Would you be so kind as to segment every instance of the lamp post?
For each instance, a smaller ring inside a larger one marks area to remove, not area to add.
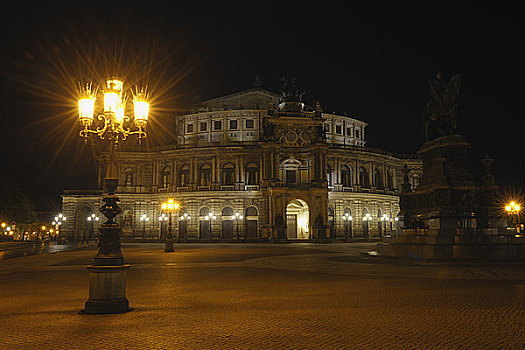
[[[371,215],[367,213],[363,218],[363,220],[366,224],[366,238],[369,238],[369,229],[370,231],[369,225],[370,227],[369,221],[372,221],[372,219]]]
[[[56,243],[60,242],[59,241],[60,227],[65,220],[66,222],[66,217],[61,213],[54,217],[54,221],[52,223],[55,227],[55,235]]]
[[[145,240],[146,235],[145,226],[147,221],[149,221],[149,217],[145,214],[143,214],[140,218],[140,220],[143,224],[143,240]]]
[[[209,214],[205,216],[205,221],[206,219],[209,223],[210,240],[213,240],[212,227],[212,220],[215,220],[216,218],[216,216],[211,213],[213,212],[209,212]]]
[[[190,218],[190,216],[186,213],[182,214],[179,219],[181,221],[186,221],[185,225],[185,230],[187,230],[187,223],[189,222]],[[187,237],[182,237],[181,235],[180,222],[179,225],[179,229],[178,234],[179,232],[179,237],[180,239],[184,239]]]
[[[99,229],[98,251],[91,266],[87,267],[90,273],[89,299],[85,304],[84,314],[120,313],[130,311],[126,293],[125,272],[131,266],[125,265],[120,243],[121,227],[113,220],[121,211],[118,205],[119,197],[115,194],[118,184],[118,178],[115,152],[120,140],[124,141],[129,135],[137,135],[140,141],[146,137],[145,129],[149,112],[149,105],[145,91],[136,89],[133,94],[134,112],[133,122],[125,113],[127,98],[123,81],[115,78],[108,78],[106,82],[103,94],[103,112],[95,118],[95,105],[98,88],[92,90],[92,85],[88,84],[81,91],[81,95],[78,101],[79,111],[79,121],[82,127],[79,135],[84,138],[86,144],[90,133],[102,140],[108,140],[109,149],[107,170],[104,180],[104,186],[106,193],[103,197],[103,204],[100,210],[107,219]],[[134,123],[135,130],[130,130]]]
[[[382,230],[380,232],[384,233],[383,234],[383,236],[385,236],[387,228],[387,223],[390,219],[389,218],[386,214],[383,214],[380,219],[381,223],[379,224],[382,226]],[[380,237],[381,239],[381,234]]]
[[[167,210],[169,212],[168,231],[165,247],[165,252],[173,252],[174,250],[173,246],[172,225],[172,212],[178,210],[180,206],[176,201],[175,203],[173,199],[167,199],[169,200],[161,205],[161,206],[163,210]]]
[[[236,239],[239,240],[239,220],[243,220],[243,215],[242,215],[237,212],[235,213],[236,227]]]
[[[91,228],[90,233],[89,240],[92,240],[94,235],[94,222],[98,222],[100,217],[96,216],[94,213],[87,217],[87,221],[91,224]]]
[[[511,219],[510,221],[512,222],[512,218],[515,214],[515,225],[516,233],[518,233],[519,223],[518,221],[519,213],[521,209],[520,205],[513,201],[512,200],[505,208],[506,212],[507,212]]]
[[[351,237],[351,233],[352,232],[347,232],[352,229],[352,222],[353,218],[352,217],[349,213],[345,213],[342,218],[344,222],[344,231],[345,241],[348,241],[350,235],[350,239]]]
[[[161,214],[158,219],[159,219],[160,225],[160,237],[158,238],[162,239],[163,229],[163,222],[167,221],[168,219],[168,218],[165,213],[161,213]]]

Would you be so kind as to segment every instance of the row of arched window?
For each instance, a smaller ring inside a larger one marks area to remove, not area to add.
[[[258,212],[256,208],[252,206],[253,207],[247,207],[244,212],[244,217],[248,218],[249,217],[250,218],[258,216]],[[230,217],[235,215],[233,208],[229,207],[224,207],[221,212],[221,216],[226,217]],[[200,217],[204,217],[210,214],[210,209],[207,207],[201,207],[199,211],[199,215]]]
[[[220,170],[220,184],[226,186],[234,185],[235,181],[235,164],[228,162],[223,164]],[[197,170],[197,186],[210,186],[212,181],[212,166],[208,163],[203,163]],[[245,185],[259,185],[259,166],[254,163],[250,163],[245,166]],[[180,167],[177,176],[177,186],[182,187],[188,186],[190,182],[190,166],[186,164]],[[170,166],[166,166],[161,170],[160,177],[160,188],[169,188],[172,180],[172,170]],[[133,171],[130,169],[125,169],[125,186],[134,186]]]
[[[359,171],[357,179],[358,183],[354,185],[354,178],[351,166],[343,165],[340,171],[340,180],[343,187],[351,187],[358,184],[365,188],[371,187],[371,182],[368,170],[364,166],[359,167]],[[394,189],[394,180],[392,168],[388,170],[385,178],[379,169],[375,169],[374,176],[372,180],[373,186],[379,189]],[[235,164],[228,162],[223,164],[220,170],[220,184],[224,186],[230,186],[235,184]],[[212,181],[212,166],[208,163],[204,163],[197,168],[197,186],[210,186]],[[244,183],[247,185],[259,185],[259,166],[255,163],[248,163],[245,167],[245,179]],[[177,186],[182,187],[186,187],[190,182],[190,166],[187,164],[180,167],[177,176]],[[169,188],[172,180],[172,170],[170,166],[166,166],[161,170],[160,179],[160,188]],[[125,186],[134,186],[133,171],[130,169],[125,169]],[[334,181],[332,168],[328,164],[327,169],[327,180],[329,186],[333,186]],[[418,186],[414,183],[414,187]]]
[[[386,184],[383,175],[380,170],[376,168],[374,172],[373,183],[374,187],[381,189],[387,188],[391,190],[394,189],[393,173],[391,169],[387,170],[386,180]],[[353,176],[352,168],[346,165],[342,165],[340,173],[341,177],[341,183],[343,187],[351,187],[355,185],[353,182],[354,177]],[[371,184],[368,170],[364,166],[359,167],[358,179],[358,184],[363,187],[367,188],[371,187]],[[334,181],[333,178],[333,172],[332,168],[328,164],[327,169],[327,179],[329,186],[333,186]]]

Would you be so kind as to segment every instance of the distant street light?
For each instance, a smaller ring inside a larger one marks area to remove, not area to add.
[[[242,215],[237,212],[235,213],[236,227],[236,239],[239,240],[239,220],[243,220],[243,215]]]
[[[147,221],[149,221],[149,217],[145,214],[143,214],[140,218],[140,220],[143,224],[143,241],[146,237],[145,226]]]
[[[190,218],[190,216],[186,213],[184,213],[184,214],[180,216],[179,220],[184,221],[186,221],[186,231],[187,229],[187,222],[189,222]],[[180,227],[180,222],[179,225],[179,229],[178,231],[180,240],[181,239],[185,239],[187,237],[182,237],[182,233]]]
[[[99,221],[99,217],[92,213],[91,215],[87,217],[87,221],[91,224],[90,231],[90,235],[89,240],[93,240],[94,238],[94,223]]]
[[[166,214],[162,213],[159,217],[160,227],[160,237],[158,238],[162,239],[163,237],[163,222],[164,222],[168,220],[168,216]]]
[[[511,224],[512,222],[512,217],[515,216],[515,228],[517,232],[515,233],[518,233],[519,229],[519,213],[521,209],[520,205],[513,201],[512,202],[508,204],[505,208],[510,217]]]
[[[346,242],[349,238],[350,237],[351,239],[352,222],[353,218],[349,213],[345,213],[342,218],[345,223],[344,226],[344,234],[345,240]]]
[[[205,216],[205,220],[207,220],[209,224],[210,239],[213,240],[212,225],[212,220],[215,220],[216,218],[217,217],[210,212],[209,214]]]
[[[107,194],[103,196],[103,205],[100,210],[108,220],[99,229],[100,234],[99,248],[92,265],[88,267],[90,274],[90,290],[89,298],[86,302],[84,312],[90,314],[121,313],[130,311],[129,304],[126,294],[125,272],[130,266],[125,264],[120,241],[121,229],[119,224],[113,220],[121,211],[118,205],[119,199],[115,193],[118,185],[118,177],[115,153],[120,140],[124,140],[131,135],[137,135],[140,143],[146,136],[145,130],[149,113],[149,105],[145,91],[136,89],[133,93],[134,112],[133,121],[125,113],[127,94],[123,89],[124,85],[123,81],[115,78],[108,78],[106,82],[106,87],[103,93],[103,111],[95,118],[95,104],[98,88],[93,89],[89,83],[81,92],[81,96],[78,101],[79,111],[79,121],[82,127],[79,135],[87,141],[90,133],[103,140],[108,140],[109,147],[107,168],[104,180],[104,187]],[[134,124],[135,130],[131,130]]]
[[[176,211],[179,209],[180,205],[172,199],[168,199],[168,201],[164,203],[162,203],[161,207],[163,210],[167,210],[169,213],[168,233],[167,236],[165,248],[165,252],[172,252],[174,251],[173,246],[172,225],[172,215],[171,215],[174,210]]]
[[[370,227],[369,229],[370,224],[367,222],[372,221],[372,217],[371,215],[367,213],[363,218],[363,220],[366,224],[366,238],[369,238],[369,233]]]

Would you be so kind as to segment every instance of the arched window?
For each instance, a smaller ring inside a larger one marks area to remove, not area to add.
[[[133,186],[133,173],[132,169],[126,169],[125,172],[125,186],[129,187],[132,186]]]
[[[370,182],[368,173],[365,167],[360,167],[359,174],[360,185],[365,188],[369,188],[370,186]]]
[[[259,181],[258,179],[259,177],[259,169],[257,164],[253,163],[250,163],[246,166],[245,179],[247,185],[258,185]]]
[[[161,187],[164,188],[169,188],[170,185],[171,169],[169,166],[167,166],[163,168],[161,172]]]
[[[199,216],[205,216],[209,214],[209,208],[207,207],[202,207],[199,211]]]
[[[394,186],[393,181],[393,174],[392,169],[388,169],[387,174],[387,188],[391,190],[393,190]]]
[[[221,184],[226,186],[233,185],[234,185],[234,172],[235,168],[233,164],[231,163],[226,163],[222,166],[221,173]]]
[[[232,218],[230,217],[234,215],[234,212],[232,208],[230,207],[224,207],[221,214],[222,215],[223,219],[227,219],[228,220]],[[223,217],[228,217],[226,218]]]
[[[202,165],[199,169],[199,185],[202,186],[210,186],[211,182],[211,165],[207,163]]]
[[[333,186],[333,181],[332,170],[331,166],[327,164],[327,175],[326,173],[327,178],[328,186]]]
[[[258,216],[258,212],[256,208],[254,207],[248,207],[245,212],[245,216],[248,217]]]
[[[383,177],[379,169],[376,168],[374,174],[374,183],[375,187],[379,189],[383,189]]]
[[[351,187],[352,185],[352,176],[351,169],[349,166],[345,165],[343,165],[341,169],[341,182],[343,187]]]
[[[178,179],[179,177],[179,186],[184,187],[188,185],[189,181],[189,176],[190,170],[189,165],[183,165],[179,170]]]

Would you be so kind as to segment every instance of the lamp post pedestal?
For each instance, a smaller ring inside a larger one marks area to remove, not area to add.
[[[166,241],[165,246],[165,252],[174,252],[173,242],[172,229],[171,212],[170,210],[168,228],[168,232]]]
[[[119,198],[115,193],[118,182],[116,178],[105,177],[104,183],[108,194],[103,197],[104,205],[99,209],[108,219],[99,229],[99,235],[98,250],[96,255],[93,259],[93,264],[87,267],[90,274],[89,298],[85,303],[85,308],[82,313],[89,314],[103,314],[122,313],[130,311],[129,302],[126,297],[126,271],[131,265],[125,265],[120,243],[121,229],[119,225],[112,220],[122,211],[118,205]]]
[[[126,296],[126,272],[130,267],[130,265],[110,266],[100,266],[92,265],[87,268],[89,272],[90,276],[89,299],[85,303],[85,308],[83,312],[87,314],[104,314],[123,313],[131,311],[129,307],[129,302]]]

